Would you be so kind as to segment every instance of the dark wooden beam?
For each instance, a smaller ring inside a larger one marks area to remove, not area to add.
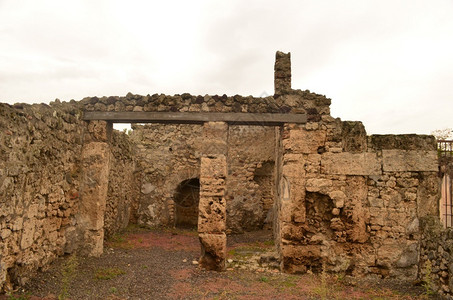
[[[84,113],[83,119],[87,121],[92,120],[103,120],[115,123],[160,123],[183,124],[201,124],[205,122],[226,122],[230,124],[247,125],[254,125],[277,126],[283,123],[306,123],[308,117],[304,114],[285,114],[263,113],[229,113],[207,112],[114,112],[88,111]]]

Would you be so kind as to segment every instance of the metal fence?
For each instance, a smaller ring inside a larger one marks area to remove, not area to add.
[[[453,227],[453,214],[452,191],[452,180],[451,173],[446,171],[448,167],[453,165],[453,140],[438,140],[437,142],[438,148],[439,162],[441,166],[444,166],[442,181],[441,191],[440,210],[441,220],[445,228],[446,227]]]
[[[453,221],[453,217],[452,194],[452,181],[451,177],[447,174],[444,174],[442,181],[441,199],[440,208],[441,220],[445,228],[450,227],[452,227]]]
[[[437,140],[438,148],[437,146],[438,152],[440,157],[453,157],[453,140]]]

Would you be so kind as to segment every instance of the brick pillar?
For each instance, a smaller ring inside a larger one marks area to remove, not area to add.
[[[279,95],[284,94],[290,90],[291,90],[291,64],[290,53],[285,53],[278,51],[276,53],[276,59],[274,69],[274,93]]]
[[[203,138],[200,177],[200,194],[199,207],[198,230],[201,247],[201,252],[200,265],[205,269],[220,271],[225,269],[226,247],[226,206],[225,195],[227,168],[227,155],[228,125],[223,122],[205,122],[203,129]]]
[[[82,151],[82,179],[80,191],[80,198],[81,200],[77,217],[77,223],[80,240],[82,244],[80,248],[82,253],[91,256],[98,256],[102,254],[103,250],[104,228],[104,218],[108,188],[108,182],[110,167],[110,155],[109,142],[112,130],[112,124],[104,121],[90,121],[87,126],[84,137],[84,143]]]

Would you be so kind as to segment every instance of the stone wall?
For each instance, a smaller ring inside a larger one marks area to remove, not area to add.
[[[288,90],[282,95],[278,94],[264,98],[260,97],[244,96],[211,95],[197,96],[186,93],[174,96],[161,94],[156,94],[143,96],[129,93],[124,97],[113,96],[100,98],[96,97],[85,98],[79,102],[86,111],[112,111],[120,112],[124,111],[167,112],[225,112],[248,113],[306,113],[311,121],[315,120],[320,120],[320,116],[331,112],[329,107],[331,100],[323,95],[313,93],[308,90]]]
[[[136,145],[136,161],[137,165],[136,176],[140,191],[137,212],[137,219],[139,224],[150,226],[175,226],[174,209],[174,199],[177,188],[183,181],[200,177],[200,145],[202,144],[201,135],[202,125],[173,125],[151,124],[148,125],[133,125],[133,130],[131,136]]]
[[[428,216],[421,219],[420,225],[422,231],[422,235],[420,251],[420,266],[419,279],[426,284],[435,292],[437,292],[444,297],[449,299],[453,299],[453,228],[448,228],[444,229],[437,217]]]
[[[343,122],[324,115],[319,122],[310,122],[304,125],[285,125],[282,135],[283,145],[282,193],[279,200],[281,206],[280,217],[282,268],[289,272],[319,271],[323,269],[355,275],[376,275],[380,277],[395,277],[413,279],[417,277],[420,241],[419,218],[428,215],[438,215],[438,168],[435,138],[428,136],[403,135],[367,136],[362,124],[358,122]]]
[[[56,101],[49,105],[43,104],[32,105],[22,104],[9,105],[0,104],[0,255],[0,290],[10,290],[13,284],[25,282],[37,268],[44,268],[57,256],[79,250],[81,246],[80,216],[81,183],[84,176],[82,160],[83,143],[87,130],[86,123],[81,120],[82,110],[77,102],[63,103]],[[111,141],[112,161],[105,223],[102,215],[102,224],[109,235],[128,225],[130,211],[130,203],[134,200],[132,145],[123,133],[115,132]]]
[[[227,227],[229,232],[236,233],[246,231],[250,231],[261,229],[266,225],[272,226],[273,210],[273,178],[275,154],[275,131],[274,127],[255,126],[234,126],[229,126],[228,147],[228,174],[226,180]]]
[[[201,134],[202,125],[174,125],[150,124],[148,125],[133,125],[132,139],[137,146],[137,166],[136,175],[140,185],[140,199],[137,213],[138,223],[150,226],[174,226],[177,222],[176,218],[178,205],[175,201],[177,190],[181,183],[200,176],[200,157],[204,141]],[[227,188],[231,192],[226,195],[227,201],[227,231],[235,233],[263,228],[266,223],[272,225],[273,188],[273,178],[275,131],[273,127],[231,125],[228,129],[228,172],[226,180]]]
[[[420,257],[420,264],[419,280],[435,292],[448,299],[453,299],[453,228],[448,226],[452,223],[442,215],[440,221],[437,217],[428,215],[420,219],[421,238]],[[446,175],[453,177],[453,165],[451,156],[439,156],[440,170],[439,175],[440,179]],[[440,208],[440,214],[449,213],[450,209],[447,204],[444,211]],[[446,205],[446,199],[441,199],[439,205]],[[442,197],[448,197],[445,193]]]
[[[1,130],[0,141],[0,223],[1,227],[0,254],[0,290],[10,289],[13,282],[22,283],[29,278],[32,271],[45,266],[57,256],[65,253],[67,243],[75,231],[75,214],[78,209],[80,178],[80,155],[82,147],[83,123],[80,119],[81,111],[73,104],[55,102],[50,105],[25,105],[17,104],[12,107],[6,104],[0,104],[0,126]]]
[[[110,146],[111,155],[109,181],[105,215],[104,216],[104,226],[105,236],[109,237],[127,227],[131,219],[135,224],[136,214],[136,210],[138,206],[138,189],[135,178],[135,145],[126,133],[113,130]]]

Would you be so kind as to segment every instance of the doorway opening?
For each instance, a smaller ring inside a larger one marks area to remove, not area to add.
[[[175,203],[174,213],[175,227],[180,228],[185,228],[190,229],[197,228],[198,222],[198,215],[200,183],[199,178],[191,178],[181,182],[176,189],[174,196],[174,205]]]
[[[274,196],[273,185],[274,177],[273,179],[274,171],[274,161],[264,161],[260,167],[255,170],[253,180],[259,187],[258,191],[261,199],[260,201],[262,206],[262,222],[260,226],[263,229],[272,230],[273,226],[274,212]]]

